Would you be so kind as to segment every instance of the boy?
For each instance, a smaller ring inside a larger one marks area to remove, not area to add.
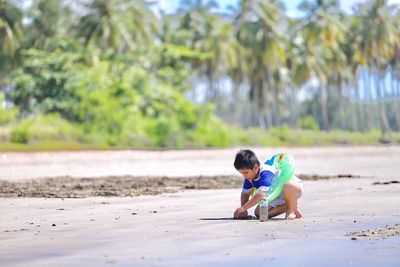
[[[237,208],[234,213],[234,219],[242,219],[248,216],[247,210],[259,203],[261,196],[261,190],[268,191],[268,187],[272,184],[273,179],[276,179],[277,170],[273,165],[273,158],[261,165],[254,152],[250,150],[240,150],[236,155],[234,163],[234,167],[245,177],[241,196],[241,207]],[[285,219],[290,220],[303,217],[298,208],[297,200],[301,195],[303,191],[302,180],[294,176],[284,186],[281,195],[277,198],[269,203],[269,210],[268,214],[270,218],[274,217],[286,212]],[[250,199],[250,195],[254,188],[259,189],[259,193]],[[255,210],[256,217],[259,218],[259,204]]]

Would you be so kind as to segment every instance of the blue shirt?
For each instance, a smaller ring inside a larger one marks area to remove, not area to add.
[[[260,164],[260,170],[259,174],[257,178],[251,181],[245,178],[244,180],[242,192],[245,193],[249,192],[253,187],[258,189],[265,190],[267,191],[268,189],[271,185],[277,173],[277,172],[276,168],[271,164],[267,164],[270,162],[274,163],[273,162],[273,158],[272,161],[268,161],[264,164]]]

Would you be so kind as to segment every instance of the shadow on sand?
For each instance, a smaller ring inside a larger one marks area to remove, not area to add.
[[[247,218],[243,219],[235,219],[232,217],[225,217],[217,218],[219,217],[211,218],[199,218],[199,220],[212,221],[217,221],[234,220],[241,220],[239,221],[246,220],[260,220],[257,217],[253,216],[248,216]],[[277,221],[284,220],[284,218],[269,218],[269,220],[273,221]]]

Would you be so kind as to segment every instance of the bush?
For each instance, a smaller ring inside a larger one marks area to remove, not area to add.
[[[301,119],[298,121],[298,125],[301,129],[312,130],[319,130],[319,128],[318,124],[314,118],[315,117],[310,116],[306,116],[306,117]]]
[[[61,118],[59,114],[49,114],[47,115],[40,115],[36,117],[27,118],[18,122],[13,128],[11,132],[11,141],[15,143],[20,143],[24,144],[32,142],[41,141],[69,141],[74,140],[79,141],[81,138],[82,132],[79,126],[71,124],[71,123]]]
[[[241,140],[241,144],[252,146],[263,145],[267,145],[271,143],[271,137],[268,133],[268,132],[260,128],[253,128],[255,127],[244,130],[244,138]]]
[[[202,147],[223,147],[228,146],[232,144],[229,127],[225,124],[218,118],[212,113],[213,109],[212,105],[208,104],[204,109],[200,115],[196,128],[193,135],[193,142],[195,146]]]
[[[30,130],[31,122],[27,120],[26,121],[22,121],[20,122],[12,129],[11,134],[11,141],[15,143],[20,143],[24,144],[28,143],[31,138],[31,134]]]
[[[0,93],[0,125],[2,125],[6,124],[15,119],[15,118],[18,113],[18,109],[17,107],[7,108],[3,106],[5,99],[4,95],[1,91]]]

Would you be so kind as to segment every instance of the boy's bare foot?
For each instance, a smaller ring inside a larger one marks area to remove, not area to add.
[[[301,212],[297,209],[295,209],[294,212],[296,216],[295,218],[299,219],[303,217],[302,216]]]
[[[293,212],[295,211],[289,211],[289,209],[286,213],[285,219],[288,220],[294,220],[296,217],[295,213]]]
[[[291,220],[298,219],[302,218],[302,214],[301,213],[298,209],[294,209],[293,211],[291,210],[287,210],[286,213],[285,219],[287,220]]]

